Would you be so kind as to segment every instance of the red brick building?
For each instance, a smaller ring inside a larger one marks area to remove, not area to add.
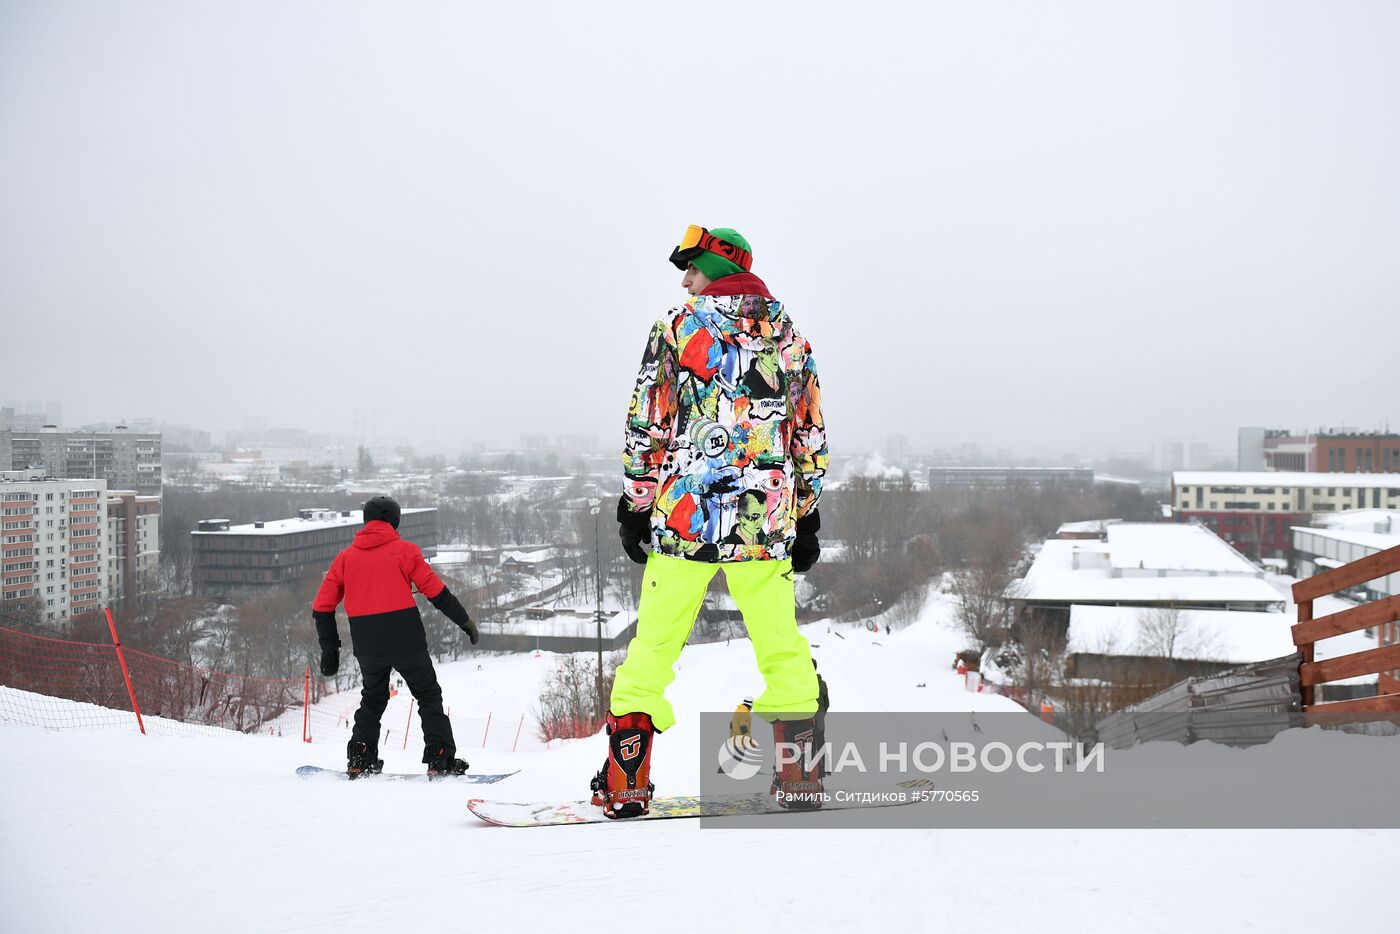
[[[1331,434],[1316,436],[1315,470],[1334,473],[1400,473],[1400,434]]]
[[[1241,469],[1262,469],[1285,472],[1363,473],[1400,473],[1400,434],[1375,432],[1369,433],[1329,430],[1316,433],[1294,434],[1286,430],[1268,429],[1240,429],[1240,463],[1257,465]]]

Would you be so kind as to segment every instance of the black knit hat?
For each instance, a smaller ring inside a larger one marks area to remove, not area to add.
[[[363,509],[363,518],[366,523],[377,520],[387,522],[395,529],[399,527],[401,511],[399,504],[393,499],[386,495],[376,495],[365,503]]]

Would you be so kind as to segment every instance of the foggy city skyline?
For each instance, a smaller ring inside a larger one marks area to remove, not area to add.
[[[255,420],[320,433],[403,438],[424,451],[515,445],[522,434],[596,435],[600,452],[620,445],[628,395],[650,324],[685,297],[666,258],[687,223],[737,227],[754,245],[755,267],[815,349],[834,454],[880,449],[888,435],[907,435],[915,452],[973,442],[989,450],[1144,450],[1163,438],[1197,438],[1228,451],[1240,426],[1385,428],[1400,392],[1394,340],[1400,225],[1400,67],[1391,50],[1400,12],[1385,4],[1262,4],[1126,8],[1112,4],[875,10],[841,21],[787,3],[747,11],[720,58],[680,55],[698,26],[684,11],[603,5],[540,18],[525,10],[440,8],[433,17],[319,3],[277,8],[277,29],[249,9],[161,4],[115,7],[13,3],[0,12],[0,293],[10,354],[0,372],[0,398],[60,400],[67,425],[143,417],[220,432]]]

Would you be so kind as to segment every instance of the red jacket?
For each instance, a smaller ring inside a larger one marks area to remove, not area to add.
[[[356,535],[354,541],[333,560],[313,603],[313,612],[332,614],[343,599],[347,616],[353,619],[415,608],[413,586],[430,601],[444,591],[444,585],[425,561],[418,546],[401,538],[397,530],[386,522],[375,520],[367,523]]]

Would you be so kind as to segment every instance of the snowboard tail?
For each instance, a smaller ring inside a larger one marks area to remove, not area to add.
[[[481,773],[458,775],[440,775],[430,776],[425,773],[365,773],[357,776],[355,780],[376,782],[387,781],[438,781],[471,784],[492,784],[516,774],[518,771],[507,773]],[[332,777],[342,780],[351,780],[345,769],[332,769],[308,765],[297,767],[296,774],[303,779]]]

